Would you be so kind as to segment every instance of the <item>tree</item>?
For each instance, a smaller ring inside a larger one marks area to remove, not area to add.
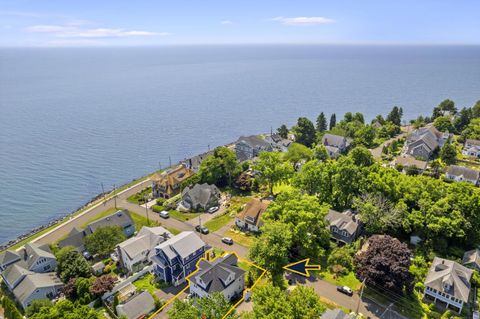
[[[365,194],[355,198],[353,206],[358,210],[360,219],[365,225],[366,232],[370,234],[383,233],[396,230],[401,226],[403,215],[403,210],[393,207],[389,201],[381,195],[375,194]]]
[[[250,259],[260,266],[268,270],[274,279],[283,273],[282,267],[288,264],[288,255],[292,242],[292,235],[287,226],[280,222],[273,222],[265,224],[262,228],[262,234],[254,243],[249,252]]]
[[[433,125],[434,123],[435,128],[442,132],[452,132],[454,131],[454,127],[449,117],[445,116],[440,116],[435,119]]]
[[[475,103],[475,104],[471,109],[472,115],[471,113],[472,118],[480,118],[480,100]]]
[[[74,248],[70,246],[66,246],[58,251],[56,254],[57,262],[57,272],[59,276],[63,282],[68,282],[70,279],[80,277],[89,277],[91,274],[91,269],[89,264],[81,254],[74,250]]]
[[[319,144],[315,146],[313,150],[313,156],[316,160],[321,161],[327,161],[325,160],[329,159],[329,155],[325,145],[321,144]]]
[[[366,148],[362,146],[357,146],[350,151],[349,155],[352,159],[355,165],[364,167],[372,165],[374,161],[373,157],[370,151]]]
[[[303,160],[303,161],[307,161],[311,159],[313,155],[313,154],[312,150],[305,146],[305,145],[297,143],[292,143],[285,154],[284,159],[292,163],[293,167],[293,169],[296,169],[298,164]]]
[[[465,108],[464,106],[457,116],[454,121],[454,126],[455,130],[457,133],[461,133],[467,126],[470,122],[470,120],[472,116],[472,112],[470,108]]]
[[[304,117],[300,117],[297,122],[296,126],[294,128],[295,133],[296,137],[296,142],[304,145],[308,147],[311,147],[315,141],[316,137],[316,131],[314,126],[312,122],[308,119]]]
[[[231,150],[226,147],[217,147],[212,154],[203,160],[199,168],[198,174],[202,183],[215,184],[220,186],[227,185],[232,185],[232,181],[233,175],[238,165],[236,158],[235,152]]]
[[[322,304],[319,297],[312,287],[308,287],[301,285],[297,285],[290,293],[287,298],[288,301],[291,306],[292,310],[292,319],[303,319],[320,318],[321,314],[326,310],[325,306]]]
[[[93,284],[90,288],[90,293],[96,297],[100,297],[114,288],[117,278],[113,276],[109,275],[103,275],[103,276],[96,278]]]
[[[75,282],[75,285],[77,300],[80,304],[89,304],[92,300],[90,290],[91,285],[93,284],[94,278],[77,278]]]
[[[440,157],[444,163],[445,162],[447,165],[451,165],[456,163],[456,149],[454,145],[448,141],[447,140],[440,150]]]
[[[171,319],[198,319],[198,311],[190,300],[184,300],[176,299],[174,303],[173,302],[173,307],[169,310],[168,311],[168,317]]]
[[[333,113],[330,118],[329,126],[329,130],[332,130],[336,125],[336,115],[337,114]]]
[[[399,126],[401,125],[401,120],[403,112],[402,108],[400,108],[396,106],[394,106],[392,110],[388,115],[386,119],[386,120],[391,122],[396,125]]]
[[[351,112],[347,112],[344,114],[344,118],[343,121],[347,123],[352,122],[353,122],[353,114]]]
[[[333,248],[333,250],[329,255],[327,260],[327,264],[330,270],[331,271],[338,275],[346,273],[353,270],[353,262],[354,262],[352,250],[349,246],[345,246],[341,247]]]
[[[322,111],[318,117],[317,116],[316,126],[317,124],[316,128],[318,132],[322,133],[327,130],[327,124],[325,115]]]
[[[368,147],[374,146],[373,145],[376,134],[375,128],[371,125],[366,125],[355,131],[355,143],[357,144],[361,144]]]
[[[412,254],[405,243],[401,243],[398,239],[385,235],[374,235],[368,239],[368,248],[355,256],[356,275],[360,279],[365,281],[367,285],[379,286],[386,289],[399,293],[403,292],[403,288],[409,293],[413,287],[413,277],[409,270]]]
[[[258,179],[260,184],[266,185],[269,191],[273,196],[273,187],[288,179],[293,172],[291,166],[281,160],[282,154],[278,152],[260,152],[258,161],[254,165],[254,170],[258,171],[257,179]]]
[[[438,117],[445,115],[445,112],[449,112],[452,116],[453,115],[457,113],[457,108],[456,110],[455,103],[451,100],[447,99],[443,101],[438,105],[438,106],[433,109],[432,118],[432,120],[434,120]]]
[[[473,118],[467,126],[463,131],[461,135],[463,140],[470,139],[480,139],[480,118]]]
[[[77,278],[73,277],[74,278],[70,278],[65,284],[62,289],[62,291],[67,299],[74,300],[77,298],[76,287],[76,282]]]
[[[121,226],[107,226],[105,227],[101,227],[95,230],[95,232],[85,237],[85,247],[90,253],[94,255],[107,256],[113,251],[117,244],[124,241],[126,237]]]
[[[253,312],[256,319],[291,319],[293,315],[292,307],[287,300],[287,297],[284,291],[281,290],[281,288],[268,285],[263,285],[255,288],[255,302],[253,308]]]
[[[168,317],[171,319],[196,319],[200,318],[217,319],[222,319],[231,307],[230,303],[225,298],[222,293],[216,292],[207,297],[198,298],[193,302],[187,299],[182,301],[177,299],[174,303],[172,308],[168,312]],[[233,313],[226,318],[233,318],[235,314]]]
[[[16,305],[9,297],[5,296],[2,299],[2,304],[4,311],[4,315],[6,319],[23,319],[22,315],[16,306]]]
[[[41,311],[41,309],[45,307],[49,308],[53,307],[53,303],[48,299],[40,299],[36,300],[33,300],[27,308],[25,312],[25,313],[28,319],[29,318],[33,316],[33,315]]]
[[[61,300],[56,303],[53,307],[45,307],[41,308],[39,312],[36,313],[32,316],[28,319],[98,319],[98,315],[95,310],[86,305],[81,305],[75,304],[68,300]]]
[[[361,123],[364,124],[365,122],[363,114],[359,112],[356,112],[353,116],[353,121],[356,121]]]
[[[288,129],[286,125],[284,124],[282,124],[277,130],[278,134],[284,139],[287,139],[288,137],[289,130]]]

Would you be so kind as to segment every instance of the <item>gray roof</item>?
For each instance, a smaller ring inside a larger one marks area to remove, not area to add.
[[[353,319],[354,317],[344,313],[341,309],[327,309],[327,311],[326,312],[322,314],[321,319]]]
[[[33,243],[28,243],[26,244],[25,245],[25,250],[27,258],[26,260],[28,269],[36,262],[38,258],[42,257],[44,258],[55,259],[55,257],[51,252],[50,247],[49,249],[48,245],[41,246],[37,244]]]
[[[161,226],[157,227],[149,227],[143,226],[136,236],[126,240],[117,246],[124,251],[130,259],[132,259],[139,254],[141,254],[145,251],[153,252],[154,248],[161,243],[172,237],[172,234],[167,230]]]
[[[476,146],[480,146],[480,140],[470,139],[466,139],[465,145],[466,144],[474,145]]]
[[[13,291],[13,293],[19,302],[24,303],[27,298],[37,289],[51,287],[59,287],[64,285],[60,280],[55,273],[51,272],[49,273],[36,273],[27,275]]]
[[[28,270],[26,262],[22,260],[22,261],[16,263],[6,268],[7,269],[2,272],[2,277],[11,285],[12,285],[25,275],[34,274],[34,273]]]
[[[265,149],[266,150],[271,149],[271,144],[267,142],[263,139],[255,135],[250,135],[252,136],[242,136],[234,143],[236,144],[240,142],[242,142],[248,145],[253,148],[261,149]]]
[[[9,264],[20,260],[21,259],[20,255],[16,252],[14,251],[8,250],[0,254],[0,266],[3,265]]]
[[[217,292],[221,292],[238,278],[245,275],[245,271],[237,266],[238,260],[237,256],[233,254],[228,254],[223,257],[219,257],[211,263],[203,259],[199,264],[199,271],[195,274],[195,278],[200,278],[206,285],[206,289],[203,289],[208,293]],[[226,285],[227,280],[230,275],[233,275],[234,280]]]
[[[160,249],[166,254],[169,259],[175,258],[178,254],[181,258],[185,258],[196,251],[205,246],[205,244],[194,232],[190,231],[185,231],[162,243],[155,248]]]
[[[450,165],[447,170],[447,174],[455,176],[462,176],[466,179],[471,180],[478,180],[480,175],[480,171],[475,170],[467,167],[454,165]]]
[[[67,246],[71,246],[75,248],[77,251],[82,252],[85,250],[84,243],[85,232],[77,228],[73,228],[67,236],[66,238],[58,242],[58,247],[62,248]]]
[[[470,280],[473,271],[453,261],[436,257],[435,256],[425,282],[425,286],[450,295],[467,303],[470,291]]]
[[[214,185],[210,185],[206,183],[203,184],[196,184],[192,187],[186,187],[182,193],[182,197],[188,195],[192,202],[193,206],[197,206],[199,204],[204,207],[210,200],[213,195],[218,201],[220,198],[220,192],[218,188]]]
[[[98,220],[91,223],[86,228],[92,233],[97,229],[102,227],[113,226],[119,226],[125,228],[134,225],[134,223],[128,211],[124,210],[120,210],[110,215]]]
[[[342,213],[334,210],[330,210],[326,217],[330,224],[336,226],[340,230],[345,230],[351,235],[355,234],[360,224],[359,220],[355,216],[355,215],[352,211],[348,210]]]
[[[336,135],[328,133],[326,133],[322,138],[322,144],[327,145],[339,147],[343,145],[348,145],[348,140],[343,136]]]
[[[422,144],[427,146],[430,151],[432,151],[437,148],[439,144],[438,140],[444,135],[436,129],[433,125],[428,125],[426,126],[415,130],[407,137],[408,143],[408,149],[412,149]]]
[[[471,250],[464,253],[463,259],[462,261],[463,265],[472,265],[480,269],[480,249],[473,249],[475,250]]]
[[[426,161],[418,160],[413,157],[407,156],[408,157],[399,156],[394,160],[395,164],[401,165],[405,167],[415,167],[422,170],[425,170],[427,166],[427,162]]]
[[[151,294],[148,291],[144,291],[136,295],[131,298],[125,303],[117,306],[117,312],[120,308],[122,310],[118,311],[126,315],[128,319],[136,319],[143,315],[150,313],[151,311],[155,309],[155,302]]]

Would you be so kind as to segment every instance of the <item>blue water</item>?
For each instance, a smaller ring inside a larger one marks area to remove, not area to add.
[[[445,98],[454,99],[459,107],[470,106],[480,98],[480,47],[396,47],[314,46],[228,46],[190,47],[155,48],[27,49],[0,49],[0,242],[4,242],[50,220],[73,210],[101,191],[101,182],[110,190],[113,184],[122,184],[167,164],[169,156],[175,161],[206,150],[209,144],[213,146],[233,141],[240,135],[269,131],[283,123],[292,125],[299,116],[307,116],[313,119],[321,112],[342,114],[347,111],[361,111],[369,119],[379,113],[385,114],[394,105],[402,106],[406,119],[429,113],[432,107]]]

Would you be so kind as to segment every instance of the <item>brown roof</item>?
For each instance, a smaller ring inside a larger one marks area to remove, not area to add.
[[[193,175],[193,171],[187,168],[183,165],[180,165],[175,168],[167,170],[161,173],[156,173],[150,178],[153,182],[166,188],[166,192],[168,193],[172,192],[171,187],[178,184],[182,182],[188,178]]]
[[[395,159],[395,164],[397,164],[401,165],[405,167],[410,167],[412,166],[422,170],[425,170],[427,166],[427,162],[415,159],[416,158],[410,157],[404,157],[400,156]]]
[[[237,217],[241,220],[245,220],[245,218],[249,217],[254,220],[256,225],[258,225],[260,218],[263,213],[267,208],[270,202],[271,201],[254,198],[251,201],[246,204],[243,210],[239,213]]]

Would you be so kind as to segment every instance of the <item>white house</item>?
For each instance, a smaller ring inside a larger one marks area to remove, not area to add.
[[[116,249],[120,263],[130,274],[141,270],[150,262],[155,253],[155,247],[173,236],[169,231],[162,227],[149,227],[143,226],[136,236],[128,239],[117,246]]]
[[[436,257],[435,256],[425,282],[424,296],[426,300],[431,301],[460,314],[464,304],[468,302],[470,290],[471,288],[470,281],[473,271],[453,261]]]
[[[189,277],[190,283],[190,293],[195,296],[202,298],[208,296],[212,293],[217,292],[222,293],[227,300],[231,301],[239,297],[242,293],[245,287],[245,283],[244,278],[245,270],[238,267],[238,257],[234,254],[227,254],[222,257],[218,257],[212,262],[201,259],[198,266],[198,271]]]
[[[242,229],[252,232],[258,232],[261,225],[261,216],[268,206],[270,202],[266,200],[255,198],[253,198],[250,202],[246,204],[243,210],[236,216],[235,221],[236,226]]]
[[[462,151],[462,154],[466,156],[479,157],[480,157],[480,140],[468,139],[465,142],[464,147]]]
[[[466,167],[462,166],[452,165],[448,167],[445,177],[450,180],[452,180],[456,182],[468,182],[477,185],[480,177],[480,171]]]

